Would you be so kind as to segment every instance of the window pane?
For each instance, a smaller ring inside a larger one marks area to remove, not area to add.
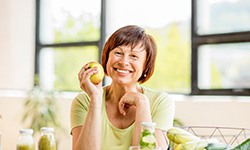
[[[118,0],[120,1],[107,0],[107,37],[117,29],[125,25],[133,24],[141,26],[145,28],[147,32],[153,36],[156,40],[158,48],[157,60],[156,65],[156,69],[152,78],[143,85],[156,89],[165,90],[169,92],[180,93],[188,93],[190,90],[190,49],[190,28],[191,0],[177,0],[173,1],[159,0],[135,0]]]
[[[46,44],[65,42],[71,42],[86,41],[99,40],[100,36],[100,20],[101,4],[101,0],[90,0],[92,1],[84,0],[41,0],[41,7],[40,30],[40,35],[41,43]]]
[[[198,87],[201,89],[219,89],[242,88],[250,88],[250,43],[236,43],[232,44],[224,44],[210,45],[206,45],[199,47],[198,51],[199,55],[198,60]]]
[[[205,34],[224,33],[237,32],[250,30],[250,1],[248,0],[197,0],[197,33],[201,35]]]
[[[42,49],[40,57],[40,65],[41,87],[47,89],[64,90],[68,90],[72,91],[76,90],[80,90],[79,85],[78,77],[78,73],[83,65],[90,61],[94,61],[92,60],[98,61],[98,47],[92,46],[88,46],[84,47],[80,47],[58,48],[46,48]]]

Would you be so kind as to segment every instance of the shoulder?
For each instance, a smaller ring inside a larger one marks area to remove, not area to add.
[[[74,106],[75,105],[88,107],[89,103],[90,103],[90,99],[87,93],[83,91],[82,92],[76,95],[72,102],[72,106]],[[104,92],[105,94],[106,87],[103,87]]]
[[[148,98],[150,102],[151,111],[152,121],[157,123],[157,128],[161,129],[166,130],[172,126],[173,122],[174,115],[175,109],[175,104],[170,95],[166,91],[156,90],[155,90],[148,88],[143,87],[144,93]]]
[[[90,102],[90,100],[88,96],[85,92],[80,92],[82,93],[77,94],[73,100],[71,104],[71,109],[73,109],[82,108],[87,109],[88,105]]]
[[[74,97],[73,102],[77,102],[82,103],[89,101],[89,98],[87,94],[88,93],[82,92],[78,94],[77,94],[75,98]]]
[[[151,104],[163,105],[167,106],[174,105],[174,102],[171,97],[170,94],[165,91],[158,90],[154,90],[146,87],[142,87],[145,95],[147,96]]]
[[[154,99],[158,98],[163,99],[169,99],[170,97],[170,95],[165,91],[155,90],[145,87],[142,86],[142,88],[144,92],[144,93],[149,99],[153,98]]]

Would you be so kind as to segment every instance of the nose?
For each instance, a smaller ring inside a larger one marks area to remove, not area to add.
[[[119,61],[119,65],[122,66],[127,66],[129,63],[129,57],[127,55],[123,55]]]

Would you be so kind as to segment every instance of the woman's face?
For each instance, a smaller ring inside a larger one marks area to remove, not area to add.
[[[107,73],[112,79],[112,83],[113,82],[120,84],[127,85],[137,83],[138,80],[141,76],[144,69],[146,58],[146,52],[143,47],[139,44],[138,45],[133,48],[135,49],[131,49],[131,46],[119,46],[109,52],[109,58],[106,65]]]

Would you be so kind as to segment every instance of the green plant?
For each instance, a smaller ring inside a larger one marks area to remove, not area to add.
[[[42,89],[38,86],[35,86],[28,94],[27,98],[25,99],[24,106],[24,110],[22,120],[22,122],[29,122],[28,127],[33,129],[34,130],[34,134],[38,133],[42,127],[54,127],[57,131],[59,130],[63,130],[63,128],[59,121],[58,114],[58,107],[56,95],[56,92],[52,91],[47,91]]]

